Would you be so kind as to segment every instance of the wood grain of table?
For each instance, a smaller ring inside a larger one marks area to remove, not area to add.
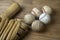
[[[41,32],[39,33],[31,31],[30,30],[29,34],[24,37],[23,40],[60,40],[60,0],[0,0],[0,13],[4,13],[2,12],[5,11],[9,6],[10,4],[11,6],[11,3],[15,2],[19,3],[22,9],[23,10],[18,13],[17,14],[17,15],[13,17],[22,18],[23,18],[25,14],[30,13],[32,9],[32,8],[36,7],[41,10],[44,5],[48,5],[48,6],[52,7],[53,11],[52,15],[50,16],[52,16],[52,20],[51,23],[45,26],[46,27],[45,31],[46,30],[45,32]]]

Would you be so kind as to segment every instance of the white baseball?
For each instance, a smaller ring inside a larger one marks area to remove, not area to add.
[[[35,20],[35,16],[34,16],[31,14],[26,14],[24,17],[24,19],[25,23],[30,24]]]
[[[52,13],[52,8],[48,6],[43,6],[42,10],[44,14],[45,13],[50,14]]]
[[[35,8],[33,8],[31,12],[35,17],[40,17],[38,16],[42,13],[41,12],[39,9]]]
[[[47,13],[43,13],[39,16],[39,20],[45,24],[48,24],[51,20],[50,15],[46,14]]]

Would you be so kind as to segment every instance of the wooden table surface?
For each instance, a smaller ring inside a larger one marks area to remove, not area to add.
[[[15,1],[15,2],[19,3],[22,9],[23,10],[16,14],[18,15],[14,16],[18,18],[23,18],[25,14],[30,13],[32,9],[32,8],[36,7],[40,9],[41,10],[44,5],[48,5],[48,6],[52,7],[53,11],[52,16],[52,22],[50,24],[46,25],[46,27],[45,32],[40,33],[42,32],[39,33],[31,31],[30,30],[29,34],[24,37],[23,40],[60,40],[60,0],[11,0],[13,1],[9,0],[0,0],[0,13],[2,13],[5,9],[6,11],[6,7],[7,9],[9,5]]]

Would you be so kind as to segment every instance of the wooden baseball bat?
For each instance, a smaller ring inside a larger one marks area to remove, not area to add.
[[[12,34],[14,29],[15,29],[16,26],[18,22],[16,20],[10,31],[8,35],[7,36],[6,40],[10,40]]]
[[[3,32],[1,36],[2,40],[4,40],[12,27],[14,23],[14,22],[13,18],[12,20],[10,20],[8,24],[7,25],[7,26]]]
[[[18,30],[20,26],[20,22],[18,22],[18,23],[13,31],[12,35],[11,36],[10,40],[13,40],[14,38],[17,34]]]
[[[4,23],[7,18],[10,18],[17,13],[20,9],[20,5],[17,3],[15,2],[9,6],[6,10],[5,12],[4,10],[4,12],[0,14],[0,31],[2,28]]]
[[[5,19],[7,20],[5,21],[3,26],[0,32],[0,36],[1,36],[8,23],[9,21],[9,19]]]

